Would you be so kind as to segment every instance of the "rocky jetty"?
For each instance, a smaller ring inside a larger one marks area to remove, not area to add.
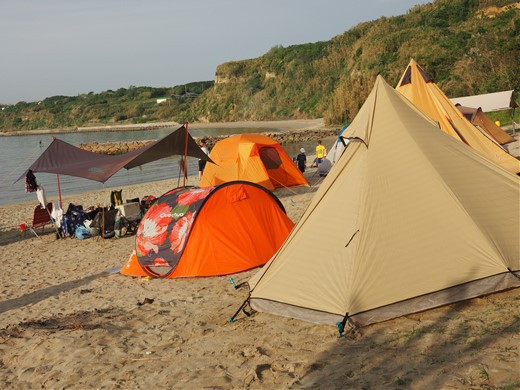
[[[339,132],[340,128],[328,128],[326,129],[296,130],[277,132],[263,132],[262,134],[272,138],[282,145],[290,143],[302,143],[310,141],[315,141],[319,139],[336,136]],[[112,155],[126,153],[142,147],[154,141],[155,140],[149,140],[145,141],[113,142],[96,143],[98,142],[82,144],[78,145],[81,149],[102,154],[108,154]],[[215,143],[222,139],[229,137],[229,135],[224,136],[194,138],[197,140],[202,139],[206,140],[206,145],[211,149]]]

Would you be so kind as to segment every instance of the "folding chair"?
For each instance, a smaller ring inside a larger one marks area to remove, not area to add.
[[[120,190],[116,190],[112,191],[110,195],[110,199],[112,207],[119,205],[123,203],[122,198],[122,189]]]
[[[51,216],[52,210],[52,206],[53,208],[52,202],[49,202],[46,208],[42,208],[39,204],[35,208],[33,214],[32,224],[28,228],[38,237],[39,237],[35,229],[41,227],[43,233],[46,225],[51,224],[55,224]]]

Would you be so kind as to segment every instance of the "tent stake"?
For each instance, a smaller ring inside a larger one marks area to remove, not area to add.
[[[229,318],[229,322],[233,324],[236,317],[245,307],[249,302],[249,297],[248,297],[239,308],[232,317]],[[244,310],[245,311],[243,312],[248,316],[252,315]]]
[[[344,332],[345,328],[348,318],[348,311],[341,322],[337,322],[336,325],[338,329],[339,334],[339,338],[341,338],[344,336]]]
[[[238,289],[243,286],[247,284],[247,282],[243,282],[237,285],[232,277],[229,278],[231,284],[232,284],[235,289]]]

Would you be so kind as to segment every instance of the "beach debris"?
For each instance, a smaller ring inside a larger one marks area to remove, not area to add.
[[[154,302],[154,299],[150,298],[144,298],[143,302],[139,302],[138,301],[137,306],[141,306],[146,304],[150,304]]]
[[[21,230],[21,235],[23,236],[25,235],[25,231],[26,231],[28,227],[26,223],[24,222],[19,225],[20,232]]]

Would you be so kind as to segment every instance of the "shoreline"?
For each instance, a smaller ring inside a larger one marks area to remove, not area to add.
[[[337,129],[320,129],[312,130],[312,128],[321,124],[321,121],[314,121],[313,123],[298,121],[289,123],[284,122],[284,128],[288,129],[293,128],[298,128],[298,130],[288,130],[285,132],[268,132],[275,127],[280,126],[280,122],[276,122],[262,123],[267,133],[263,133],[281,143],[284,143],[283,147],[287,148],[289,143],[301,143],[299,142],[315,143],[318,138],[326,138],[332,135],[335,139],[337,135]],[[146,141],[131,141],[103,142],[99,143],[93,142],[76,145],[82,149],[96,153],[113,154],[126,153],[144,146],[154,140]],[[0,207],[4,207],[22,203],[33,202],[27,199],[25,192],[23,198],[21,199],[11,194],[3,197]],[[110,181],[106,182],[107,188],[117,189],[121,186],[132,186],[149,183],[147,178],[143,178],[143,181],[134,179],[132,184],[124,183],[117,184]],[[215,142],[230,135],[225,136],[205,137],[194,137],[198,139],[204,138],[210,148]],[[55,197],[54,190],[46,192],[48,198]],[[75,198],[79,197],[81,193],[85,191],[75,192],[71,195]],[[127,198],[141,197],[146,194],[137,194],[133,196]],[[240,126],[244,123],[235,123],[236,128]],[[228,126],[224,122],[220,126]],[[32,210],[28,214],[32,216]],[[70,202],[75,203],[75,199]],[[68,207],[65,203],[63,207]],[[175,178],[172,183],[177,181]],[[154,178],[150,178],[153,182]],[[156,178],[154,180],[161,180]],[[88,192],[90,190],[84,189]]]
[[[182,126],[184,124],[172,121],[173,122],[160,122],[137,124],[106,125],[94,126],[87,126],[59,129],[41,129],[0,132],[0,136],[20,136],[29,135],[56,134],[78,133],[97,132],[105,132],[112,131],[116,132],[148,130],[167,128],[171,127],[173,128]],[[304,119],[269,121],[247,121],[225,122],[210,122],[206,123],[200,122],[188,123],[189,128],[191,126],[202,129],[207,128],[261,128],[278,129],[283,131],[292,130],[299,128],[303,130],[325,127],[323,117],[316,119]]]

